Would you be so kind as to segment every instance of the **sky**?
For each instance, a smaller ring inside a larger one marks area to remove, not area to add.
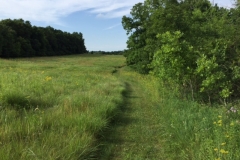
[[[32,25],[44,27],[48,26],[65,31],[70,33],[75,32],[81,32],[85,40],[85,44],[88,51],[113,51],[122,50],[126,49],[126,42],[128,38],[125,31],[122,26],[121,22],[123,15],[129,16],[131,8],[136,4],[140,2],[144,2],[144,0],[0,0],[0,20],[5,19],[17,19],[21,18],[26,21],[30,21]],[[220,6],[227,7],[231,7],[234,2],[233,0],[214,0],[214,3],[216,3]]]

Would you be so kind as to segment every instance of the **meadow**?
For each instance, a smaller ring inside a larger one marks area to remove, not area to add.
[[[0,131],[0,156],[2,160],[19,159],[46,159],[50,160],[61,159],[82,159],[94,157],[94,153],[98,146],[96,138],[100,132],[106,128],[109,121],[114,117],[117,112],[118,106],[123,104],[122,94],[125,88],[124,84],[111,74],[115,67],[124,64],[124,58],[117,56],[103,56],[99,55],[93,56],[83,55],[85,56],[70,56],[62,57],[40,58],[17,59],[11,60],[0,60]]]
[[[62,160],[92,159],[155,160],[193,159],[234,160],[240,159],[240,142],[239,133],[240,129],[239,110],[239,103],[230,103],[226,105],[211,105],[198,103],[186,98],[174,85],[160,80],[150,75],[140,75],[125,65],[125,57],[118,55],[76,55],[74,56],[50,57],[14,59],[7,60],[0,59],[0,156],[2,160],[19,159],[19,160],[46,159],[53,160],[57,159]]]

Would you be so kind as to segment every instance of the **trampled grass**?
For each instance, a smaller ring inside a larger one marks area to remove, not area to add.
[[[38,159],[87,159],[94,158],[98,145],[96,138],[100,132],[107,127],[110,119],[116,115],[118,108],[123,102],[122,94],[125,89],[125,84],[112,75],[115,66],[125,65],[123,56],[106,56],[96,55],[94,56],[82,55],[80,56],[21,59],[11,60],[0,60],[0,154],[1,160],[19,159],[17,160]]]
[[[108,129],[105,138],[105,146],[102,151],[101,156],[101,160],[110,160],[114,159],[121,160],[157,160],[161,159],[162,155],[161,133],[160,131],[161,127],[160,117],[161,113],[157,111],[159,111],[158,101],[160,101],[161,95],[159,95],[158,88],[159,87],[158,82],[154,77],[142,75],[132,71],[129,67],[126,67],[119,69],[116,75],[120,80],[126,82],[125,104],[121,109],[121,113],[115,120],[110,129]]]

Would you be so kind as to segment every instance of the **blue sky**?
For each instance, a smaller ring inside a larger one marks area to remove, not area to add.
[[[126,49],[126,45],[127,37],[125,30],[123,30],[121,23],[121,19],[123,15],[129,15],[131,9],[133,5],[139,2],[144,2],[144,0],[0,0],[0,20],[9,18],[12,19],[17,19],[21,18],[25,20],[29,20],[32,25],[41,26],[45,27],[48,26],[65,31],[72,33],[73,32],[82,32],[84,37],[87,50],[92,51],[102,50],[105,51],[113,51]],[[234,3],[234,0],[214,0],[214,3],[218,3],[220,6],[229,7]]]

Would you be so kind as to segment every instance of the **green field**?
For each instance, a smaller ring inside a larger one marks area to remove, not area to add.
[[[234,112],[233,108],[239,110],[239,104],[211,107],[204,104],[199,104],[183,98],[174,86],[148,75],[142,75],[135,72],[125,65],[125,60],[124,56],[102,55],[81,55],[79,56],[71,56],[40,58],[31,58],[4,60],[0,58],[0,156],[2,160],[35,160],[45,159],[49,160],[106,159],[132,160],[185,159],[219,159],[233,160],[240,159],[240,140],[239,136],[240,126],[238,111]]]
[[[8,60],[1,60],[0,65],[1,69],[0,74],[0,103],[1,107],[0,122],[1,123],[0,130],[0,155],[1,159],[68,159],[80,159],[94,157],[94,153],[98,145],[96,138],[100,132],[106,128],[108,122],[117,112],[118,107],[123,103],[122,93],[125,91],[125,84],[112,75],[115,66],[120,66],[124,64],[124,58],[117,56],[110,56],[106,57],[100,56],[89,57],[86,55],[84,56],[54,57],[48,58],[39,58]]]

